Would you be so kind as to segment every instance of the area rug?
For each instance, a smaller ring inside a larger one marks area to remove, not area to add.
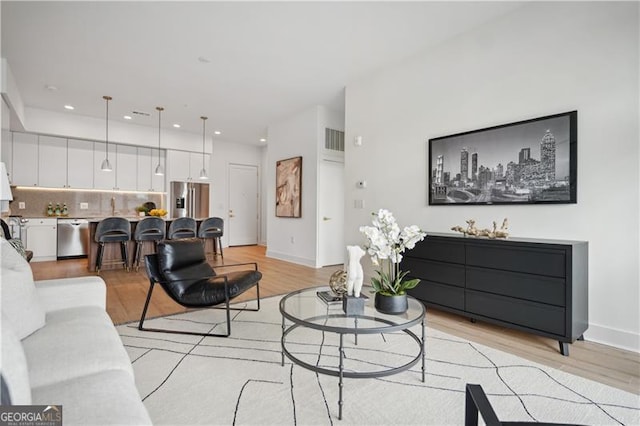
[[[287,359],[281,366],[281,316],[278,308],[279,296],[262,300],[260,312],[234,311],[230,338],[203,337],[137,331],[137,324],[120,325],[118,330],[133,363],[137,387],[155,425],[183,425],[460,425],[464,423],[465,384],[470,383],[481,384],[502,421],[531,421],[594,425],[640,424],[640,400],[638,396],[551,368],[429,328],[426,332],[426,381],[421,382],[421,363],[404,372],[382,378],[344,379],[343,420],[338,420],[338,377],[317,374],[296,365]],[[405,363],[417,354],[417,344],[403,332],[380,335],[360,335],[356,346],[353,336],[345,336],[345,370],[374,371]],[[308,363],[325,367],[338,365],[338,338],[333,334],[299,328],[288,336],[289,350]],[[147,321],[147,326],[205,332],[224,332],[224,310],[201,310]],[[420,335],[419,325],[413,331]]]

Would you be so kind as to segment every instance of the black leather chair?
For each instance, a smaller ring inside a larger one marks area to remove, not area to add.
[[[569,426],[568,424],[554,423],[545,423],[522,421],[524,422],[504,422],[499,420],[484,391],[480,385],[474,384],[467,384],[465,392],[465,417],[464,426],[478,426],[478,413],[481,416],[486,426],[512,426],[521,425],[556,426]]]
[[[259,282],[263,275],[258,270],[257,263],[246,263],[217,266],[216,269],[251,265],[253,268],[249,270],[234,271],[218,275],[206,259],[204,248],[200,240],[196,238],[185,238],[187,239],[166,240],[159,242],[157,246],[157,253],[145,256],[145,264],[150,283],[149,290],[138,327],[139,330],[194,335],[222,337],[227,337],[231,334],[230,315],[230,310],[241,310],[258,311],[260,306]],[[144,328],[144,322],[154,286],[157,282],[175,302],[185,307],[192,308],[204,308],[223,309],[213,307],[224,303],[226,312],[227,329],[225,334],[206,333],[150,328]],[[230,300],[255,286],[256,287],[257,301],[257,308],[253,309],[243,308],[231,308],[229,304]]]

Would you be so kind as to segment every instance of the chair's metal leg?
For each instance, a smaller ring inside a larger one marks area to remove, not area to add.
[[[135,265],[135,272],[139,271],[139,267],[141,255],[142,253],[143,243],[141,240],[137,240],[135,246],[134,253],[133,262]]]
[[[151,299],[152,294],[155,283],[151,280],[150,281],[150,287],[148,293],[139,323],[138,328],[140,330],[144,330],[143,325],[149,303]]]
[[[121,254],[124,266],[124,268],[128,273],[129,269],[128,255],[127,250],[126,241],[122,241],[120,242],[121,248]]]
[[[104,247],[104,243],[103,242],[99,242],[96,263],[96,271],[98,275],[100,274],[100,270],[102,265],[102,260]]]
[[[214,239],[214,243],[215,245],[215,240],[217,240],[220,251],[220,255],[222,259],[223,260],[224,260],[223,249],[221,239],[221,237],[217,237],[219,238]]]

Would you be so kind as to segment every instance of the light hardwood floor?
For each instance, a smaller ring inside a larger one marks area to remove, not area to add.
[[[552,367],[640,395],[640,354],[588,341],[580,341],[570,345],[570,357],[560,355],[556,341],[480,322],[472,323],[466,318],[428,308],[427,323],[430,327]],[[286,294],[297,289],[327,284],[330,276],[339,266],[315,269],[265,257],[265,248],[261,246],[225,248],[225,264],[257,261],[263,276],[260,286],[262,297]],[[103,271],[101,275],[107,284],[107,311],[115,324],[139,320],[148,289],[148,281],[143,267],[137,272],[126,272],[122,270]],[[86,259],[31,263],[35,280],[91,275],[88,271]],[[153,295],[149,310],[148,317],[160,316],[185,311],[175,303],[158,287]],[[256,297],[252,290],[234,300],[246,300]],[[219,258],[212,261],[213,265],[221,263]]]

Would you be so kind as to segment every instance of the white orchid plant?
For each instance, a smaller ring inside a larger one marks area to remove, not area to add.
[[[420,279],[404,280],[409,271],[400,272],[400,264],[403,252],[414,248],[417,242],[423,240],[426,235],[418,226],[414,225],[400,229],[392,213],[385,209],[381,209],[376,213],[372,213],[372,220],[373,226],[361,226],[359,230],[368,238],[368,244],[364,247],[371,258],[373,265],[378,267],[376,271],[376,276],[371,278],[371,282],[374,292],[392,296],[405,294],[406,290],[416,287]]]

